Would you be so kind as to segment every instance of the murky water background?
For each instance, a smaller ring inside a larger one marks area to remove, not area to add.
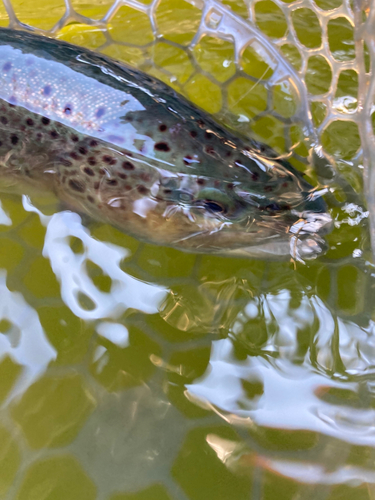
[[[302,134],[306,123],[290,80],[285,80],[285,69],[251,43],[238,56],[232,41],[205,35],[189,50],[201,21],[201,10],[181,0],[161,0],[154,11],[157,27],[165,38],[155,41],[148,15],[137,10],[103,1],[86,3],[75,0],[71,5],[82,16],[56,27],[57,37],[95,49],[155,74],[234,128],[256,135],[283,153],[293,148],[292,164],[305,171],[308,179],[330,186],[327,201],[337,224],[329,236],[330,250],[324,257],[309,263],[267,262],[192,255],[141,243],[109,226],[88,221],[62,208],[52,196],[42,198],[1,194],[0,232],[0,498],[8,500],[249,500],[373,500],[375,496],[375,406],[374,267],[369,261],[366,208],[363,202],[359,135],[351,123],[326,122],[322,100],[312,107],[315,126],[323,125],[319,133],[328,158],[333,158],[341,176],[333,181],[309,164],[308,153],[311,136]],[[63,2],[26,2],[13,0],[12,5],[19,20],[41,29],[51,29],[66,11]],[[281,39],[285,33],[282,16],[272,1],[263,0],[255,5],[259,27],[267,34]],[[312,95],[322,95],[331,85],[331,75],[321,60],[310,60],[306,83]],[[344,74],[332,106],[356,108],[355,74]],[[336,23],[331,49],[345,59],[352,49],[347,27]],[[312,16],[306,12],[295,21],[301,33],[309,32],[307,46],[318,46],[319,31]],[[248,9],[241,1],[226,1],[238,15],[247,17]],[[284,51],[294,65],[299,65],[298,50],[285,43]],[[1,25],[9,23],[4,9],[0,7]]]

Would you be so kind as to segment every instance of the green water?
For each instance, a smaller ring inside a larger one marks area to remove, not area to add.
[[[333,123],[321,138],[327,151],[336,155],[343,182],[326,199],[336,223],[328,239],[330,250],[319,260],[307,263],[269,262],[192,255],[141,243],[107,225],[84,221],[62,209],[53,197],[25,199],[11,194],[1,194],[0,248],[0,499],[35,500],[374,500],[375,491],[374,305],[375,268],[370,264],[366,212],[361,195],[361,174],[350,162],[358,149],[357,132],[339,122]],[[154,41],[147,16],[123,6],[107,25],[112,41],[106,44],[105,30],[76,23],[64,27],[59,37],[97,49],[161,77],[211,113],[247,118],[235,124],[244,133],[254,133],[281,152],[294,144],[298,155],[291,159],[314,183],[317,174],[302,161],[307,153],[298,126],[287,124],[296,107],[296,97],[285,87],[268,89],[266,83],[273,73],[272,64],[249,47],[242,55],[242,72],[235,68],[233,43],[205,36],[191,53],[183,48],[192,40],[200,20],[200,11],[186,2],[164,0],[155,15],[166,40]],[[63,14],[63,2],[48,2],[48,17],[45,3],[38,0],[39,9],[22,1],[12,3],[21,21],[40,27],[51,27]],[[276,18],[279,33],[285,28],[279,13],[268,0],[258,3],[259,26],[267,30]],[[314,60],[309,62],[309,91],[330,85],[331,74]],[[111,4],[107,2],[74,2],[77,12],[99,20]],[[352,75],[344,75],[337,96],[354,95]],[[274,98],[278,118],[267,112],[269,92]],[[245,15],[243,2],[227,2],[241,15]],[[313,109],[315,120],[322,119],[324,108],[317,103]],[[299,60],[293,48],[284,50],[297,65]],[[295,17],[303,41],[302,13]],[[307,17],[312,33],[317,37],[315,19]]]

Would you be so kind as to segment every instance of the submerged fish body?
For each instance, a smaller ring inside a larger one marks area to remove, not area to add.
[[[267,146],[235,136],[161,82],[142,73],[84,49],[29,33],[0,28],[0,177],[12,184],[22,182],[55,192],[57,196],[75,210],[110,223],[140,239],[193,252],[213,252],[230,255],[267,256],[291,255],[301,259],[314,257],[323,251],[324,243],[320,235],[330,228],[331,220],[321,196],[314,197],[313,189],[288,163],[277,159],[275,153]]]

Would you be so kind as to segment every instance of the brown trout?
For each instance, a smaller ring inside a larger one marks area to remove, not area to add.
[[[0,177],[10,184],[28,185],[52,191],[73,210],[109,223],[142,240],[191,252],[210,252],[227,255],[252,256],[292,256],[298,259],[314,258],[324,250],[325,243],[321,236],[330,229],[332,221],[323,200],[288,162],[280,160],[272,149],[255,141],[236,136],[159,80],[82,48],[29,33],[0,28]]]

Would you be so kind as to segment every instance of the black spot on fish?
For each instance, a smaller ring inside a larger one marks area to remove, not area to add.
[[[138,185],[137,188],[137,189],[139,193],[144,195],[148,193],[148,189],[146,187],[142,185]]]
[[[2,141],[0,141],[0,148],[3,144]]]
[[[231,151],[227,151],[226,154],[227,157],[229,157],[233,154],[232,153]]]
[[[199,185],[203,185],[205,184],[205,180],[203,179],[197,179],[197,184]]]
[[[26,123],[28,126],[32,126],[34,125],[34,121],[30,118],[29,117],[26,121]]]
[[[205,133],[205,138],[208,140],[212,139],[214,134],[211,133],[207,131]]]
[[[125,161],[122,163],[122,167],[126,170],[134,170],[135,167],[134,166],[131,162],[127,161]]]
[[[259,174],[255,172],[256,173],[251,173],[251,177],[253,181],[258,181],[259,179]]]
[[[89,165],[94,166],[97,164],[97,160],[96,162],[95,158],[91,157],[87,160],[89,164]]]
[[[95,182],[94,184],[94,188],[95,190],[99,189],[100,183],[99,182]]]
[[[197,133],[197,132],[193,130],[193,131],[190,132],[190,136],[193,138],[196,138],[198,134]]]
[[[11,142],[13,145],[17,145],[19,141],[19,140],[18,136],[14,135],[12,135],[11,138]]]
[[[92,177],[93,176],[95,176],[95,174],[93,170],[89,167],[85,167],[83,170],[86,174]]]
[[[117,160],[114,158],[110,156],[106,155],[102,157],[102,160],[106,163],[110,165],[113,165],[117,163]]]
[[[85,147],[81,146],[78,150],[80,154],[85,155],[87,154],[87,149]]]
[[[130,185],[125,185],[124,188],[127,192],[128,191],[132,190],[132,186]]]
[[[183,160],[186,165],[190,165],[192,162],[193,158],[189,155],[185,156]]]
[[[124,180],[127,179],[127,175],[122,173],[120,173],[118,174],[120,178]]]
[[[72,137],[71,135],[71,140],[74,142],[78,142],[79,140],[78,136],[74,135]]]
[[[234,184],[232,183],[228,183],[227,186],[227,188],[231,190],[232,189],[234,188]]]
[[[273,187],[271,186],[267,186],[267,184],[264,188],[264,191],[267,192],[271,192],[273,191]]]
[[[98,146],[98,142],[95,140],[91,140],[90,143],[90,147],[94,147],[93,148]]]
[[[71,179],[69,181],[69,186],[74,190],[81,193],[85,192],[85,185],[81,182],[77,180]]]
[[[7,72],[11,69],[12,65],[12,63],[10,62],[6,62],[3,67],[3,71]]]
[[[52,93],[52,89],[50,85],[46,85],[43,90],[43,95],[48,96]]]
[[[170,149],[167,143],[163,142],[158,142],[160,143],[156,143],[154,147],[157,151],[168,152],[170,151]]]
[[[106,183],[111,186],[116,186],[118,183],[116,179],[108,179],[107,178]]]
[[[289,187],[288,186],[288,182],[284,182],[283,184],[282,182],[282,187],[285,188]]]
[[[50,124],[50,119],[46,117],[42,117],[41,122],[43,123],[41,124],[48,125]]]
[[[161,132],[165,132],[167,130],[167,126],[165,124],[161,124],[159,127],[159,129]]]
[[[2,116],[1,118],[0,116],[0,122],[5,125],[8,123],[8,119],[6,117]]]
[[[50,136],[54,139],[56,139],[59,135],[56,131],[52,130],[50,133]]]
[[[100,118],[104,115],[106,111],[104,107],[99,107],[96,112],[95,116],[97,117],[95,118]]]
[[[207,146],[205,149],[208,154],[213,155],[215,154],[215,151],[213,147],[211,146]]]
[[[171,194],[172,192],[172,190],[170,189],[165,189],[162,191],[166,194]]]
[[[75,160],[79,160],[80,158],[80,157],[77,153],[73,151],[73,152],[70,153],[70,157],[74,159]]]
[[[88,197],[87,195],[87,198],[90,203],[94,203],[94,201],[95,201],[93,197],[89,195]]]

